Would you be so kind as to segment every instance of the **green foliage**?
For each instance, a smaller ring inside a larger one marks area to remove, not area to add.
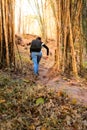
[[[38,98],[36,101],[36,103],[37,105],[42,104],[44,104],[44,99],[42,98]]]

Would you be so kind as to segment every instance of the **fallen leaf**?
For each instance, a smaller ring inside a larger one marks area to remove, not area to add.
[[[0,99],[0,103],[3,103],[7,101],[3,99]]]
[[[36,103],[37,105],[42,104],[44,104],[44,99],[42,98],[38,98],[36,101]]]

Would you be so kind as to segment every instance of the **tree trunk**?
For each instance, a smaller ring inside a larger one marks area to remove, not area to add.
[[[14,0],[1,0],[0,2],[1,10],[0,8],[1,14],[1,21],[0,26],[1,24],[0,28],[1,28],[0,32],[1,30],[0,35],[0,44],[1,42],[0,47],[0,63],[1,61],[0,67],[12,67],[12,64],[14,67],[14,61],[15,57],[14,52],[14,42],[15,38],[14,35],[15,37],[14,30],[14,7],[13,9],[14,4]]]
[[[9,68],[9,55],[8,42],[7,31],[6,24],[7,20],[6,22],[7,18],[6,19],[7,15],[6,17],[7,8],[6,6],[6,11],[5,8],[5,1],[3,0],[1,0],[1,4],[2,12],[2,25],[4,38],[5,42],[6,56],[6,64]],[[6,0],[6,4],[7,6],[7,1]]]
[[[77,78],[78,74],[77,67],[75,56],[75,53],[73,40],[72,27],[71,22],[70,9],[70,4],[69,0],[68,0],[67,4],[68,8],[68,13],[69,21],[69,25],[70,37],[69,35],[70,41],[71,52],[72,62],[72,67],[73,73]]]

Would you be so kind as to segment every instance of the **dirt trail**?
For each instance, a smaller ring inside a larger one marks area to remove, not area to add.
[[[71,97],[77,100],[78,100],[78,102],[83,104],[86,105],[87,105],[87,83],[85,84],[82,83],[82,81],[77,81],[74,79],[71,80],[64,77],[65,76],[59,76],[61,75],[54,77],[53,75],[53,78],[49,79],[48,75],[47,77],[48,71],[53,65],[54,64],[53,60],[54,62],[54,52],[55,48],[54,43],[55,42],[51,41],[50,42],[48,45],[51,54],[47,60],[46,60],[44,56],[46,56],[46,53],[44,49],[42,50],[43,52],[43,56],[40,63],[39,74],[40,74],[37,81],[35,82],[38,84],[45,85],[43,86],[48,86],[49,89],[53,89],[55,91],[64,91]],[[29,51],[25,50],[22,48],[23,50],[22,51],[26,58],[30,58],[28,57],[29,55]],[[33,68],[33,65],[32,66]]]
[[[70,97],[75,99],[80,103],[85,104],[83,105],[87,105],[87,84],[84,85],[82,82],[74,80],[70,80],[61,76],[54,77],[54,78],[50,80],[51,79],[47,79],[49,78],[45,76],[47,74],[47,70],[44,70],[46,69],[41,67],[41,73],[40,71],[41,76],[39,80],[39,82],[42,82],[43,84],[48,86],[49,88],[50,89],[51,89],[57,92],[59,91],[63,91],[67,93]],[[44,73],[44,77],[43,75]]]
[[[85,104],[83,105],[87,105],[87,84],[83,84],[82,82],[78,81],[76,83],[76,80],[70,80],[61,76],[58,76],[50,79],[46,76],[48,72],[48,70],[49,68],[43,66],[45,65],[41,65],[40,68],[40,75],[38,81],[37,79],[37,83],[41,84],[45,84],[43,85],[48,86],[48,88],[53,90],[57,92],[59,91],[63,91],[67,93],[70,97],[75,99],[76,100],[80,103]]]
[[[49,56],[49,59],[47,61],[44,59],[43,58],[40,64],[40,65],[39,74],[40,72],[39,81],[38,79],[37,83],[43,84],[47,86],[48,86],[48,88],[58,92],[59,91],[63,91],[67,93],[70,97],[75,99],[76,100],[80,103],[85,104],[83,105],[87,105],[87,84],[85,84],[81,81],[80,80],[76,81],[75,79],[68,79],[63,76],[59,76],[61,75],[54,77],[53,75],[53,78],[50,78],[47,76],[49,72],[48,71],[53,64],[53,57],[51,56]]]

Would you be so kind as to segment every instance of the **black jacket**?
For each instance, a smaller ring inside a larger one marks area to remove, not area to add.
[[[33,40],[32,40],[30,48],[30,53],[33,52],[40,52],[43,46],[47,51],[47,55],[49,55],[49,49],[44,43],[37,39]]]

